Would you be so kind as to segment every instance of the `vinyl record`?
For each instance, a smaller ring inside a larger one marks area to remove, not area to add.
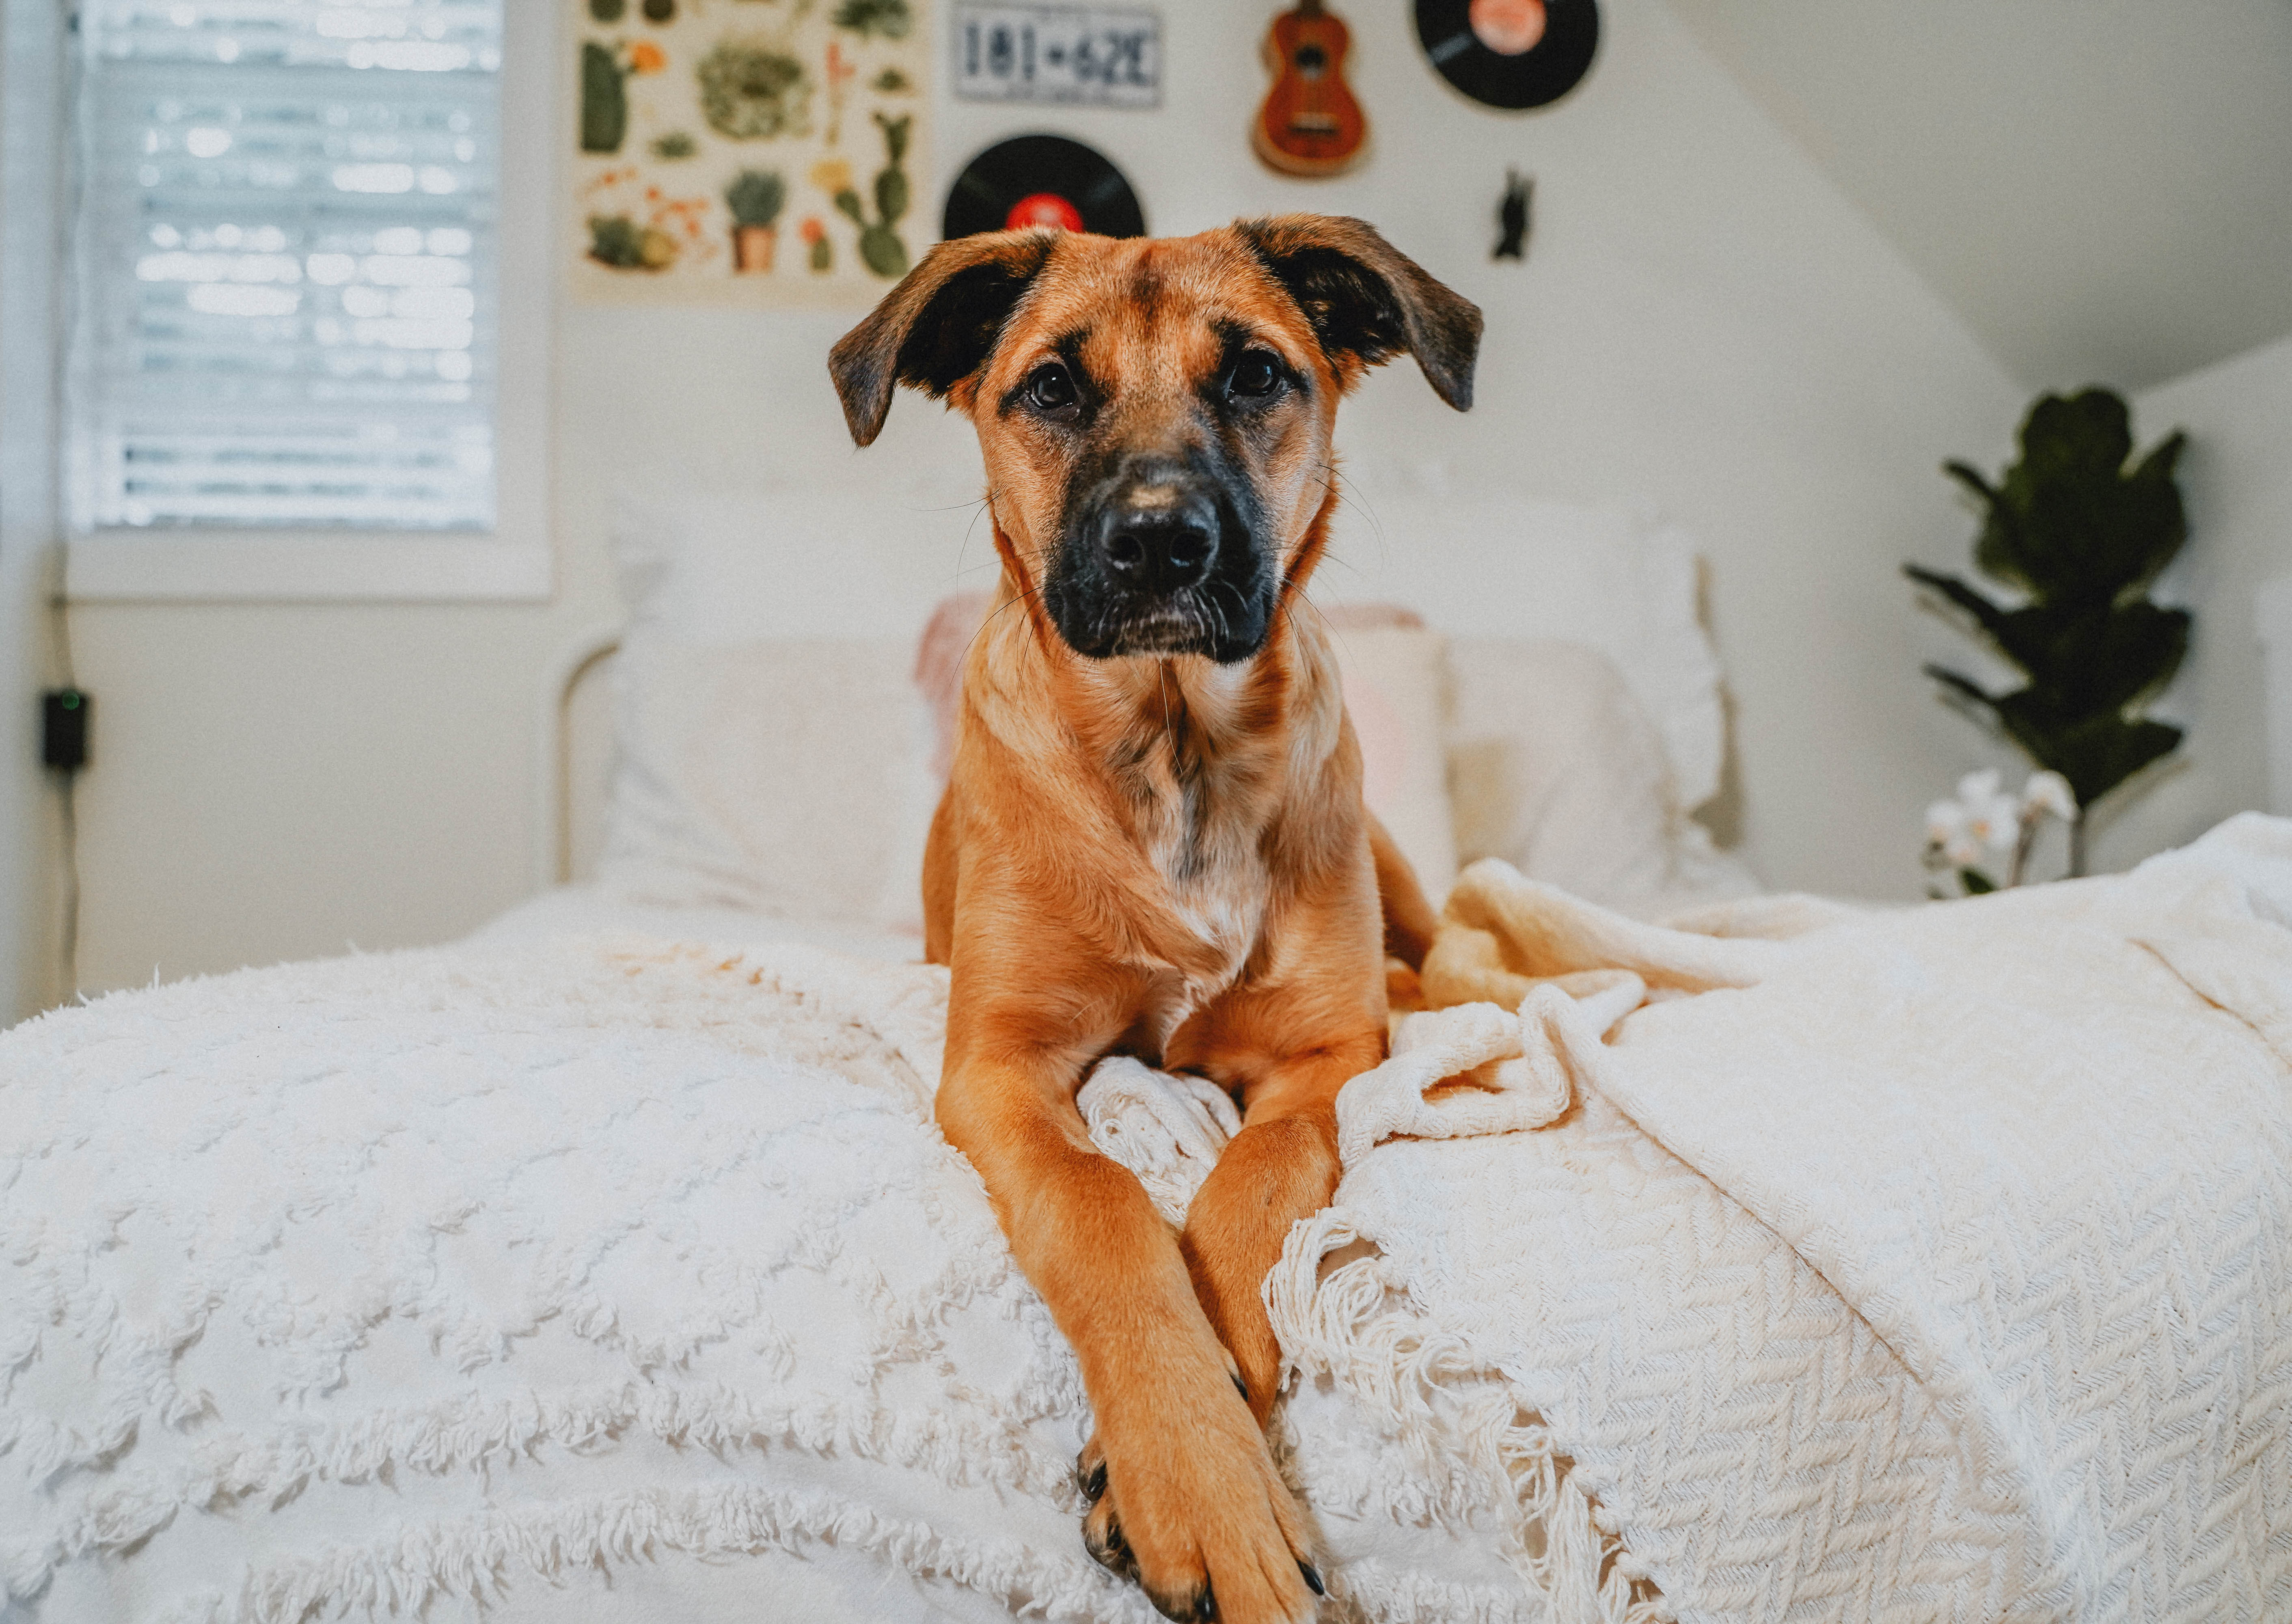
[[[1028,134],[1005,140],[979,153],[964,168],[950,189],[944,209],[942,234],[947,238],[1037,224],[1058,224],[1110,237],[1141,237],[1146,230],[1139,201],[1125,176],[1102,154],[1078,141],[1052,134]]]
[[[1436,69],[1462,93],[1486,105],[1511,111],[1544,106],[1564,94],[1582,79],[1595,54],[1600,29],[1595,0],[1415,0],[1416,20],[1422,46]]]

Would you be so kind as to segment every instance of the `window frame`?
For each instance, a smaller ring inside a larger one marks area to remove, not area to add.
[[[69,530],[63,537],[63,596],[76,602],[543,602],[553,597],[555,581],[550,482],[552,408],[551,352],[558,278],[551,263],[556,176],[555,8],[549,0],[503,0],[498,252],[499,319],[495,439],[497,522],[490,531],[182,526]],[[63,125],[77,170],[76,113],[68,107]],[[59,461],[67,463],[74,424],[60,424]],[[76,232],[77,208],[67,206],[60,229]]]

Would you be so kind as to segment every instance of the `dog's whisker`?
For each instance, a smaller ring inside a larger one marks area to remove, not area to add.
[[[966,662],[971,650],[997,618],[1010,609],[1030,601],[1040,607],[1040,598],[1037,589],[1024,581],[1014,583],[1016,590],[1013,598],[998,606],[983,618],[980,625],[965,645]]]
[[[983,514],[991,515],[991,495],[979,499],[974,505],[971,520],[966,525],[962,540],[959,544],[955,574],[958,576],[964,572],[964,562],[979,519]]]

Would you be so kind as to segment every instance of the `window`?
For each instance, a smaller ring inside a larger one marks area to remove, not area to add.
[[[508,417],[541,412],[537,335],[504,315],[505,271],[534,211],[504,211],[504,0],[83,0],[74,127],[78,173],[65,482],[73,532],[69,589],[79,595],[527,595],[547,586],[538,489]]]

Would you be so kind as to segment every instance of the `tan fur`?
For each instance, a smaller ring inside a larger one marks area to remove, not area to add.
[[[1253,240],[1231,229],[1176,242],[1012,235],[945,245],[924,265],[838,349],[837,375],[858,438],[872,439],[893,374],[944,393],[978,424],[1003,578],[997,605],[967,656],[953,772],[932,830],[924,877],[928,956],[954,972],[939,1122],[980,1173],[1020,1264],[1076,1348],[1098,1426],[1083,1466],[1106,1475],[1085,1535],[1102,1561],[1132,1571],[1172,1617],[1195,1617],[1208,1596],[1227,1624],[1310,1616],[1309,1539],[1260,1433],[1275,1397],[1279,1358],[1259,1290],[1292,1223],[1327,1204],[1338,1176],[1333,1100],[1343,1083],[1384,1056],[1384,945],[1421,962],[1432,917],[1404,861],[1362,805],[1360,759],[1327,639],[1303,598],[1335,505],[1330,438],[1337,400],[1370,360],[1319,331]],[[1120,433],[1148,441],[1184,415],[1236,322],[1315,384],[1250,447],[1247,473],[1280,545],[1279,602],[1263,650],[1230,666],[1194,655],[1085,659],[1064,642],[1041,601],[1076,451],[1035,418],[997,406],[1071,335],[1092,376],[1117,381],[1103,408]],[[1126,1170],[1094,1151],[1073,1102],[1085,1068],[1112,1050],[1209,1077],[1238,1094],[1245,1122],[1174,1235]],[[975,369],[920,349],[915,333],[981,286],[992,312],[1007,267],[1024,282]]]

